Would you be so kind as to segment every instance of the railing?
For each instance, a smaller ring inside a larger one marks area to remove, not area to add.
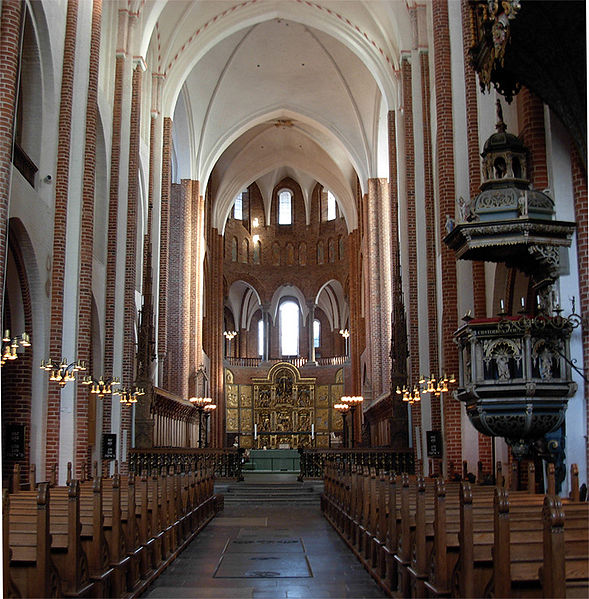
[[[415,470],[414,457],[411,451],[402,452],[384,449],[299,449],[300,454],[300,469],[299,480],[306,478],[323,478],[325,463],[338,463],[372,467],[389,472],[414,474]]]
[[[216,449],[170,448],[153,448],[151,449],[131,449],[129,457],[129,467],[132,472],[139,475],[145,474],[149,475],[166,471],[173,467],[175,472],[184,472],[201,468],[213,468],[216,478],[234,478],[238,480],[242,480],[242,455],[236,448]]]
[[[263,363],[260,357],[235,357],[231,356],[225,358],[225,362],[230,366],[247,367],[258,367]],[[299,368],[309,363],[307,357],[285,357],[283,358],[271,358],[263,364],[272,365],[283,362],[291,364]],[[319,357],[315,359],[318,366],[340,366],[345,364],[350,359],[346,356],[328,356],[326,357]]]

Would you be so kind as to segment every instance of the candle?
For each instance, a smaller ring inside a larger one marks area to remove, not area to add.
[[[314,438],[314,422],[311,426],[311,438]]]
[[[257,439],[257,424],[254,424],[254,439]]]
[[[525,306],[524,298],[522,296],[521,298],[521,307],[524,308]]]
[[[500,301],[500,306],[501,312],[504,312],[504,301],[502,298]]]

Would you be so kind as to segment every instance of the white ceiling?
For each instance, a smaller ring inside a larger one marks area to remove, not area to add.
[[[341,1],[308,2],[296,0],[196,1],[174,0],[145,4],[143,19],[144,27],[152,26],[149,54],[161,73],[166,73],[164,101],[174,121],[174,141],[179,177],[201,180],[203,190],[210,186],[214,200],[213,223],[221,232],[235,195],[256,180],[268,205],[273,187],[287,173],[300,183],[307,201],[316,180],[336,194],[350,231],[356,227],[355,190],[357,178],[364,192],[369,177],[388,176],[378,172],[379,137],[386,135],[386,111],[396,106],[396,68],[400,50],[410,42],[400,40],[400,31],[407,37],[410,27],[405,0]]]

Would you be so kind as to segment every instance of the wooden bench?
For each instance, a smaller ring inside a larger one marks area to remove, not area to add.
[[[41,483],[35,491],[21,491],[8,501],[8,543],[10,551],[10,574],[14,585],[21,597],[54,597],[63,595],[58,574],[50,555],[49,488],[48,483]]]
[[[540,572],[540,577],[544,591],[544,597],[589,597],[589,504],[585,502],[581,503],[572,502],[563,504],[560,498],[553,496],[547,496],[544,501],[543,510],[543,562]]]

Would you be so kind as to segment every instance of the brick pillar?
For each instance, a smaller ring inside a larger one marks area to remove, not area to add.
[[[7,240],[10,196],[10,183],[12,172],[12,148],[13,142],[17,76],[19,61],[19,48],[22,13],[25,5],[21,0],[3,0],[1,5],[0,26],[0,94],[3,100],[0,112],[0,256],[0,280],[5,281],[5,272],[7,252]],[[2,292],[0,300],[0,315],[4,315],[4,295]]]
[[[95,178],[97,121],[97,98],[102,7],[102,0],[94,0],[92,6],[92,19],[90,45],[89,72],[86,119],[86,135],[83,174],[82,205],[80,243],[79,307],[78,324],[78,342],[77,357],[91,366],[92,348],[92,332],[91,327],[94,226]],[[75,475],[79,475],[82,463],[86,463],[87,471],[91,473],[91,454],[89,446],[93,446],[96,440],[89,437],[89,426],[90,402],[96,402],[95,397],[89,393],[89,386],[79,384],[77,392]]]
[[[168,314],[167,309],[168,283],[169,226],[169,216],[171,185],[171,160],[172,138],[172,120],[166,116],[163,121],[162,168],[162,175],[160,209],[161,214],[160,227],[160,255],[159,272],[158,331],[157,349],[159,360],[162,365],[166,359],[167,347]],[[159,367],[163,373],[167,369]]]
[[[412,70],[409,56],[405,55],[402,59],[401,68],[401,76],[403,104],[405,150],[406,204],[407,217],[406,222],[407,231],[409,308],[408,313],[408,328],[407,332],[409,355],[408,384],[415,384],[419,378],[419,363],[418,342],[419,338],[418,315],[418,284],[416,235],[417,237],[415,174],[415,150],[412,85]],[[415,424],[421,424],[421,410],[419,402],[410,407],[412,419],[413,429],[410,434],[414,441],[414,447],[422,441],[415,438]]]
[[[544,109],[542,101],[525,87],[519,93],[518,112],[518,119],[520,123],[519,136],[530,151],[528,168],[529,179],[534,188],[542,190],[547,188],[549,184],[548,173],[545,130]]]
[[[64,290],[69,176],[72,112],[78,4],[77,0],[69,0],[67,10],[64,49],[62,68],[61,98],[58,131],[58,151],[55,182],[55,204],[53,253],[51,282],[50,337],[49,344],[50,358],[58,360],[62,358],[62,349]],[[52,466],[59,463],[59,447],[61,388],[54,383],[50,383],[48,391],[47,412],[46,463],[46,475],[48,476]],[[76,356],[66,356],[72,361]]]
[[[400,224],[399,215],[398,174],[397,160],[396,117],[395,111],[389,111],[388,119],[389,141],[389,171],[391,206],[391,247],[392,299],[393,309],[392,314],[391,357],[392,361],[391,376],[391,388],[392,418],[390,434],[391,438],[391,448],[400,450],[408,448],[408,406],[396,392],[397,387],[401,388],[407,384],[407,334],[405,308],[403,297],[400,256],[399,229]]]
[[[439,335],[437,303],[437,291],[438,287],[436,261],[436,224],[432,156],[431,130],[430,91],[429,64],[429,53],[422,49],[419,54],[421,75],[422,107],[424,158],[424,186],[425,200],[427,275],[427,303],[429,339],[429,359],[430,373],[422,373],[426,375],[433,373],[440,376],[439,353]],[[441,412],[439,399],[434,394],[430,394],[431,410],[431,422],[432,430],[441,430]]]
[[[439,0],[432,3],[435,78],[436,130],[438,165],[440,230],[443,230],[446,214],[453,214],[455,210],[455,200],[452,104],[451,65],[448,12],[448,0]],[[458,326],[457,307],[457,284],[456,259],[453,251],[443,245],[441,252],[441,276],[444,286],[442,297],[441,330],[441,365],[443,370],[449,373],[458,372],[458,357],[453,335]],[[444,438],[446,466],[451,461],[456,469],[460,470],[462,457],[461,438],[461,406],[448,392],[443,395]]]
[[[390,281],[390,267],[388,272],[382,272],[382,252],[389,250],[383,244],[379,234],[382,217],[382,206],[388,206],[388,183],[386,179],[368,179],[368,196],[367,200],[368,218],[366,230],[368,262],[368,271],[365,275],[368,286],[369,300],[365,307],[368,313],[367,334],[370,339],[370,362],[372,394],[373,400],[390,389],[390,367],[388,359],[389,351],[390,329],[389,324],[391,303],[390,298],[390,286],[385,283],[383,279]]]
[[[197,296],[199,288],[200,274],[200,258],[199,209],[200,186],[198,181],[193,181],[190,208],[190,220],[191,226],[190,235],[190,251],[186,253],[190,258],[190,288],[189,323],[188,340],[190,349],[189,354],[189,365],[188,396],[193,396],[196,386],[196,373],[200,360],[197,363],[198,349],[202,342],[202,337],[199,333],[199,329],[198,324],[200,320],[200,314],[197,310]]]
[[[587,175],[574,144],[571,144],[573,191],[575,203],[575,218],[577,225],[576,235],[578,268],[578,275],[580,295],[580,305],[576,307],[576,312],[584,316],[582,323],[583,367],[585,373],[589,373],[589,263],[588,259],[589,253],[589,227],[588,220],[589,206],[587,190]],[[589,403],[589,385],[584,383],[585,401]],[[589,465],[589,445],[587,451],[587,462]],[[587,414],[587,427],[589,430],[589,413]]]
[[[115,66],[115,72],[113,106],[113,118],[111,152],[108,222],[105,306],[105,313],[104,372],[105,377],[113,377],[114,357],[115,300],[116,282],[116,259],[118,248],[119,177],[121,149],[121,132],[123,101],[123,74],[125,63],[125,56],[123,52],[117,51]],[[109,433],[111,429],[111,402],[107,400],[102,402],[103,412],[103,431]]]
[[[464,45],[464,67],[467,141],[469,188],[470,200],[478,194],[481,183],[481,163],[479,141],[477,88],[476,75],[474,70],[469,64],[468,52],[474,43],[471,22],[471,8],[467,0],[462,0],[462,26]],[[474,260],[472,264],[474,313],[477,318],[486,317],[486,286],[484,262]],[[484,472],[492,472],[492,437],[478,433],[479,459],[483,464]],[[450,216],[456,216],[452,212]]]
[[[210,296],[210,320],[210,362],[211,366],[210,379],[211,396],[217,405],[215,412],[211,417],[211,429],[214,433],[212,441],[214,447],[223,447],[225,444],[224,431],[225,409],[223,371],[223,277],[223,236],[215,229],[210,229],[209,246],[211,251]]]

